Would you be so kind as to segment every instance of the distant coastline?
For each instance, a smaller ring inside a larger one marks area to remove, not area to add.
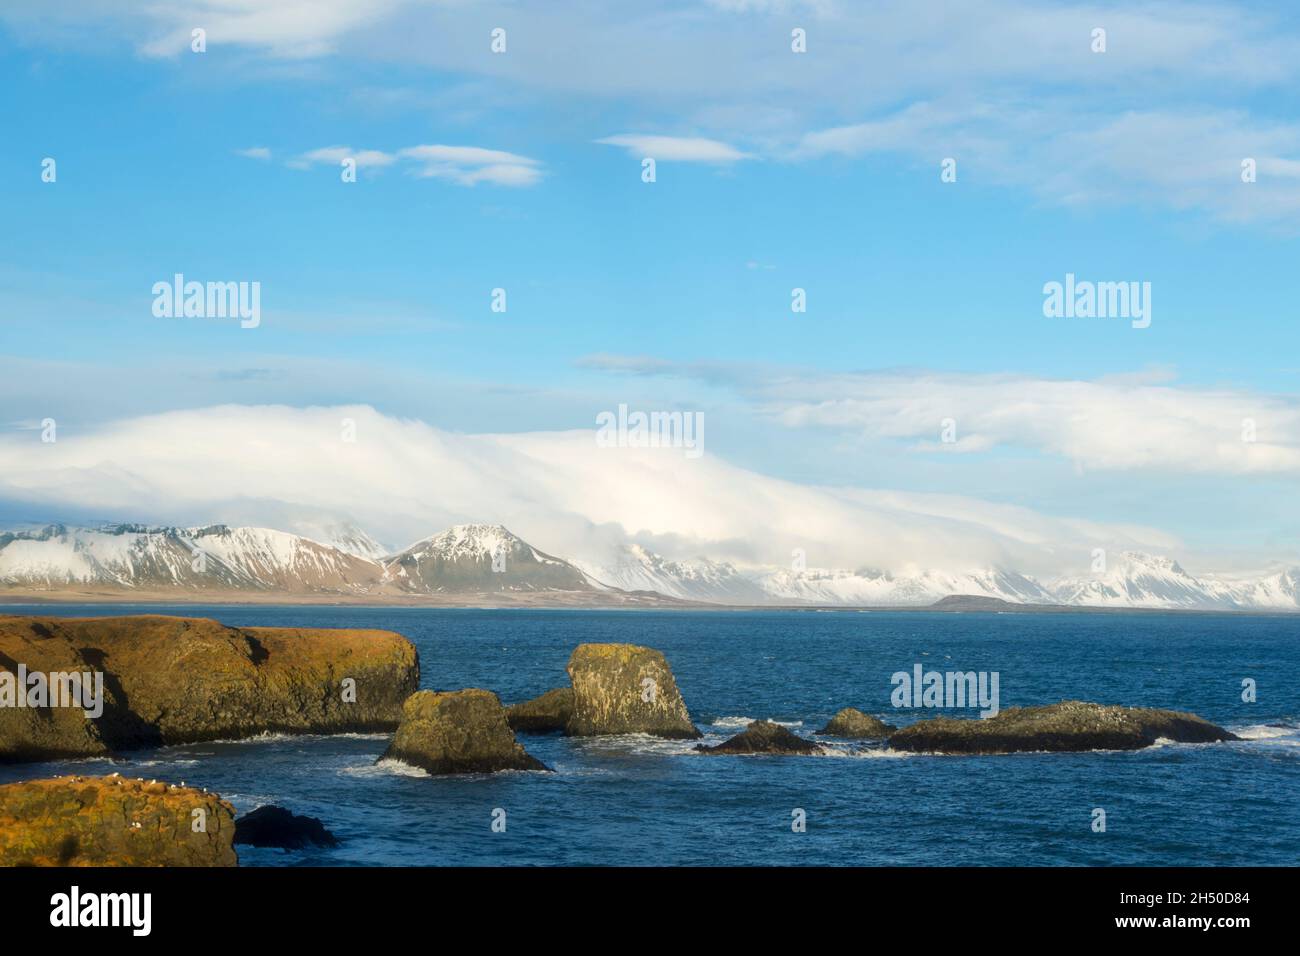
[[[0,610],[7,606],[31,606],[100,605],[106,607],[155,605],[161,607],[188,605],[271,607],[322,607],[514,610],[526,609],[579,610],[784,611],[859,613],[894,613],[898,612],[1028,614],[1172,614],[1206,616],[1298,617],[1298,612],[1280,609],[1245,609],[1125,607],[1016,603],[972,595],[953,595],[927,605],[842,605],[784,604],[753,605],[694,602],[646,592],[624,592],[619,596],[609,592],[493,592],[435,595],[390,595],[380,596],[245,592],[88,591],[70,588],[31,590],[12,589],[0,590]]]

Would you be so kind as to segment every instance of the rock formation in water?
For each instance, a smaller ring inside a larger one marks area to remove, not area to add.
[[[846,707],[837,712],[827,724],[816,734],[861,739],[872,738],[884,738],[897,729],[877,718],[851,707]]]
[[[26,781],[0,786],[0,866],[234,866],[238,862],[232,843],[235,834],[234,809],[214,793],[152,781],[131,780],[115,775],[107,777],[76,776]]]
[[[402,718],[393,740],[381,759],[395,759],[423,769],[432,774],[487,773],[505,770],[549,770],[517,743],[506,719],[506,713],[496,694],[483,689],[465,689],[451,692],[418,691],[405,701]]]
[[[571,688],[565,687],[550,690],[535,698],[506,707],[508,725],[517,733],[547,733],[564,731],[573,713],[573,692]]]
[[[1161,738],[1179,742],[1207,742],[1238,739],[1235,735],[1193,714],[1166,710],[1106,705],[1077,701],[1067,701],[1052,705],[1009,708],[988,719],[937,718],[919,721],[892,734],[887,742],[892,749],[921,752],[984,754],[1035,751],[1133,750],[1149,746]]]
[[[283,807],[272,805],[264,805],[236,819],[234,843],[262,847],[280,848],[286,850],[303,848],[312,845],[326,847],[336,847],[339,841],[327,830],[319,819],[295,814]]]
[[[0,706],[0,763],[91,756],[142,747],[254,736],[266,732],[301,733],[379,732],[396,728],[403,700],[418,687],[418,658],[414,645],[396,633],[376,630],[225,627],[212,619],[147,616],[83,619],[0,616],[0,699],[17,685],[20,672],[46,679],[52,674],[102,675],[102,715],[88,718],[83,706]]]
[[[769,721],[755,721],[750,723],[744,731],[715,746],[696,745],[695,750],[702,753],[724,755],[762,754],[785,755],[813,755],[825,753],[825,747],[799,737],[780,725]]]
[[[693,739],[702,736],[692,723],[664,654],[654,649],[628,644],[591,644],[579,645],[574,651],[567,666],[573,693],[573,712],[565,730],[569,735],[579,736],[630,734],[642,733],[666,738]]]

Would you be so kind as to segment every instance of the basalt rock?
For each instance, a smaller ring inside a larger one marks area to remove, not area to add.
[[[892,749],[925,752],[981,754],[1038,751],[1133,750],[1149,746],[1161,738],[1177,742],[1207,742],[1239,739],[1233,734],[1191,713],[1154,709],[1104,705],[1078,701],[1067,701],[1052,705],[1009,708],[988,719],[939,718],[919,721],[892,734],[887,742]]]
[[[816,734],[861,739],[870,738],[884,738],[897,729],[875,717],[851,707],[846,707],[837,712],[827,724]]]
[[[667,738],[694,739],[702,736],[692,723],[664,654],[654,649],[628,644],[581,644],[574,650],[567,667],[573,691],[573,711],[565,730],[574,736],[646,734]]]
[[[495,693],[480,689],[467,689],[451,692],[420,691],[410,696],[404,704],[402,718],[392,743],[380,759],[395,759],[421,768],[432,774],[487,773],[505,770],[550,770],[543,763],[530,755],[517,742],[507,722],[505,711]]]
[[[323,825],[319,819],[294,814],[285,808],[273,805],[264,805],[235,820],[234,843],[261,847],[281,848],[286,850],[303,848],[312,845],[326,847],[336,847],[339,841]]]
[[[511,729],[517,733],[547,733],[564,731],[573,713],[573,692],[570,687],[551,689],[536,698],[506,707],[507,721]]]
[[[376,630],[225,627],[212,619],[151,616],[80,619],[0,616],[0,668],[12,688],[21,664],[28,672],[102,674],[103,713],[91,720],[80,707],[0,707],[0,763],[92,756],[142,747],[248,737],[266,732],[299,733],[383,732],[396,728],[404,699],[418,687],[418,658],[414,645],[396,633]]]
[[[238,862],[232,843],[235,834],[234,809],[215,794],[187,787],[113,777],[68,777],[34,780],[0,786],[0,866],[234,866]]]
[[[702,753],[723,755],[732,754],[815,755],[827,752],[822,746],[799,737],[780,725],[769,721],[754,721],[742,732],[715,746],[696,745],[695,750]]]

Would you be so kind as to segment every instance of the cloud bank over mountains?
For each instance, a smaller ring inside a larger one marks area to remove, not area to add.
[[[811,568],[873,568],[896,573],[1003,568],[1045,577],[1086,573],[1094,548],[1170,553],[1180,542],[1162,530],[1040,514],[1026,508],[952,495],[799,484],[738,467],[708,453],[691,459],[679,448],[598,448],[593,430],[485,435],[456,434],[413,420],[390,417],[364,406],[302,408],[230,405],[131,418],[44,444],[36,431],[0,436],[0,497],[40,521],[55,520],[72,508],[110,520],[187,525],[216,521],[304,530],[324,517],[348,517],[385,544],[397,549],[442,527],[479,521],[503,524],[540,548],[593,564],[605,563],[632,542],[672,559],[707,558],[751,566],[788,567],[797,549]]]

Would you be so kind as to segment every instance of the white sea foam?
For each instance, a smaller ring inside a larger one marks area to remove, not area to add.
[[[339,774],[355,777],[379,777],[392,776],[415,777],[427,777],[431,776],[428,772],[420,768],[395,759],[385,758],[375,763],[368,763],[348,766],[341,769]]]
[[[1300,728],[1292,726],[1280,726],[1276,724],[1257,724],[1240,727],[1228,728],[1239,737],[1245,740],[1256,741],[1274,740],[1286,738],[1295,738],[1300,732]]]
[[[715,719],[709,726],[724,728],[744,728],[759,718],[755,718],[743,716],[725,716]],[[803,726],[803,721],[783,721],[767,718],[770,722],[786,727],[798,727]]]

